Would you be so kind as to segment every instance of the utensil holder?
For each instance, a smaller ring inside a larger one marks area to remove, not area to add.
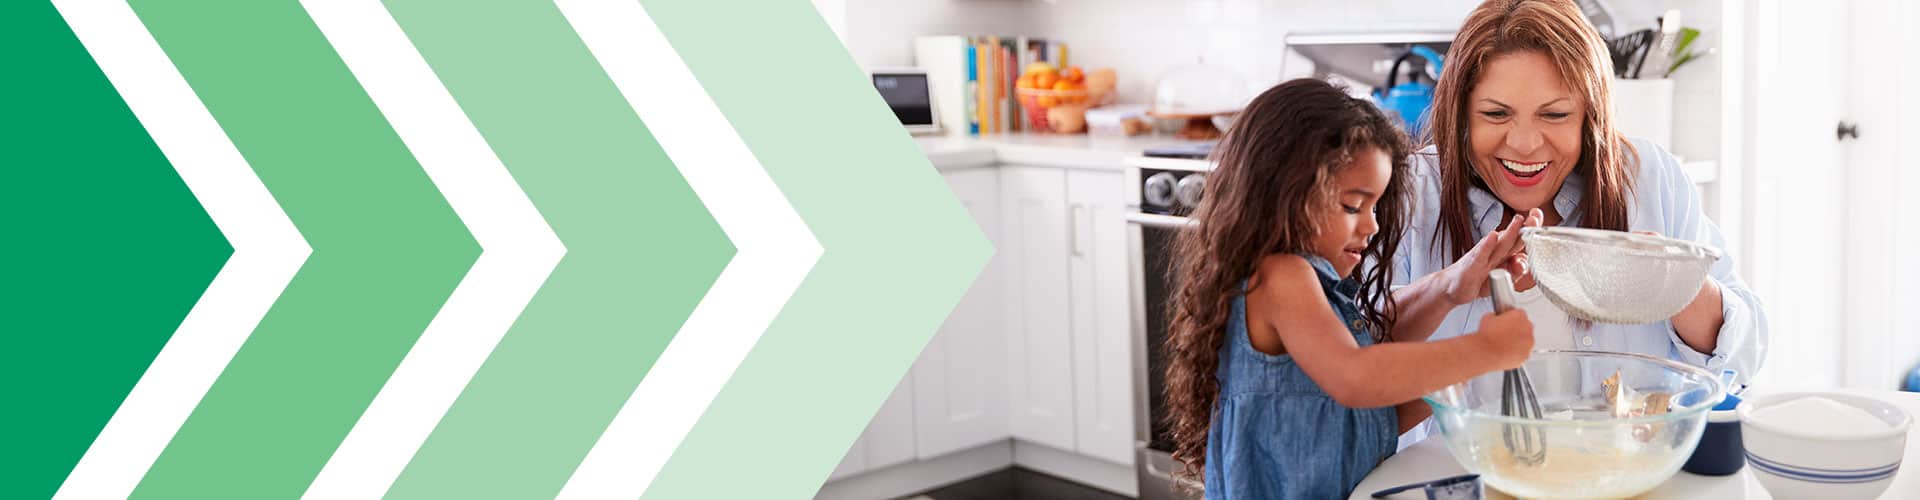
[[[1675,85],[1672,79],[1617,79],[1613,80],[1612,97],[1616,127],[1628,137],[1645,139],[1653,142],[1670,151],[1673,147],[1674,99]]]

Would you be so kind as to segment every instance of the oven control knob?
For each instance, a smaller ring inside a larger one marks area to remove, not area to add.
[[[1176,187],[1176,196],[1180,205],[1189,209],[1195,209],[1199,206],[1205,186],[1205,178],[1203,174],[1196,173],[1187,175],[1179,180]]]
[[[1144,181],[1143,190],[1143,197],[1146,204],[1151,207],[1160,208],[1172,208],[1175,202],[1176,180],[1175,175],[1169,172],[1161,172],[1151,176]]]

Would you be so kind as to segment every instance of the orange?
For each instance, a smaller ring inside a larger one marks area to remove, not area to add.
[[[1032,74],[1033,80],[1032,82],[1035,88],[1045,89],[1054,87],[1058,79],[1057,75],[1052,71],[1048,71]]]
[[[1080,82],[1084,80],[1084,74],[1081,68],[1077,66],[1073,66],[1067,68],[1063,73],[1061,77],[1063,79],[1076,82]]]
[[[1017,88],[1036,88],[1035,74],[1027,74],[1018,78],[1016,85]]]
[[[1058,80],[1050,87],[1054,90],[1059,91],[1078,90],[1079,86],[1075,82],[1068,80]]]

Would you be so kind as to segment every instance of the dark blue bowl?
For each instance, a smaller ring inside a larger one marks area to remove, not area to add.
[[[1741,432],[1741,424],[1736,413],[1729,409],[1709,412],[1708,419],[1699,442],[1689,460],[1682,466],[1682,470],[1694,474],[1710,476],[1724,476],[1736,473],[1746,465]]]

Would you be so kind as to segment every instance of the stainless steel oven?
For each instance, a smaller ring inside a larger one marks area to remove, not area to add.
[[[1178,232],[1190,224],[1185,215],[1197,202],[1210,164],[1204,160],[1137,157],[1128,162],[1128,229],[1132,336],[1134,344],[1135,460],[1139,497],[1144,500],[1186,498],[1175,487],[1171,474],[1175,465],[1170,456],[1171,446],[1164,420],[1163,376],[1164,368],[1161,347],[1166,338],[1168,321],[1166,302],[1175,288],[1170,269],[1171,246]]]

